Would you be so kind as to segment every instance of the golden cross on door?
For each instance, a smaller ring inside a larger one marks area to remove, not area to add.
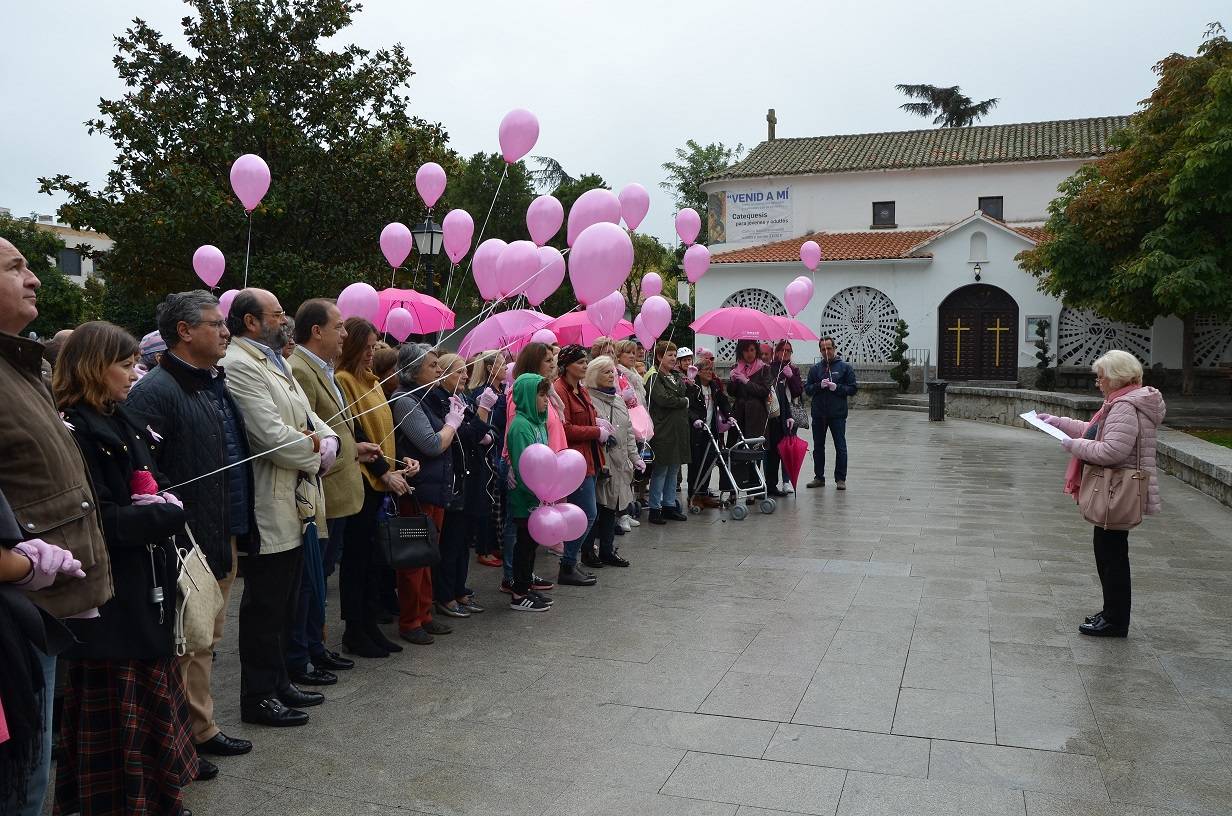
[[[961,342],[962,332],[971,331],[970,327],[964,327],[961,323],[961,318],[956,318],[956,322],[954,326],[948,328],[947,330],[955,333],[956,351],[955,366],[961,366]]]
[[[1000,368],[1000,343],[1001,333],[1011,331],[1010,327],[1001,327],[1001,318],[997,317],[995,327],[990,327],[986,330],[994,333],[995,342],[994,351],[994,367]]]

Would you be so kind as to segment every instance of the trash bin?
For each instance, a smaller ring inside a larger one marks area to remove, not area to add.
[[[929,421],[945,421],[945,398],[948,381],[934,380],[926,383],[929,401]]]

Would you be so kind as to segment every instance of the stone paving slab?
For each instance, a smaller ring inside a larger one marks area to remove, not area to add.
[[[985,816],[1212,816],[1232,809],[1232,511],[1170,477],[1160,478],[1165,512],[1130,534],[1135,620],[1127,640],[1093,640],[1077,635],[1076,624],[1101,604],[1091,552],[1091,530],[1060,490],[1066,458],[1052,440],[1037,432],[895,412],[860,411],[849,420],[850,490],[815,489],[781,500],[777,512],[734,522],[714,510],[667,527],[642,526],[617,541],[633,568],[600,570],[596,588],[559,587],[551,613],[531,616],[509,612],[497,590],[499,570],[472,566],[470,582],[490,611],[452,624],[455,633],[343,673],[305,728],[273,730],[239,724],[236,614],[243,581],[237,584],[215,674],[218,719],[227,733],[255,740],[251,756],[219,759],[220,779],[190,786],[187,803],[197,814],[535,814],[732,816],[930,814]],[[342,630],[332,585],[328,640],[336,647]],[[553,560],[541,553],[536,571],[553,575]]]

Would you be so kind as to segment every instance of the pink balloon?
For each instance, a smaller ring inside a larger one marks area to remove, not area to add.
[[[455,209],[448,212],[442,222],[444,248],[452,263],[457,264],[469,251],[474,231],[474,221],[467,211],[460,209]]]
[[[381,233],[379,241],[382,252],[388,263],[394,268],[401,266],[409,255],[412,247],[412,235],[409,229],[403,224],[399,222],[392,222],[384,227]]]
[[[505,241],[495,238],[483,241],[476,250],[472,262],[473,276],[482,299],[486,301],[495,300],[500,297],[501,291],[497,276],[497,268],[500,256],[507,245]]]
[[[653,348],[654,344],[658,338],[658,334],[650,331],[646,327],[641,313],[634,318],[634,322],[635,333],[642,345],[648,349]]]
[[[570,503],[563,503],[555,505],[563,524],[564,541],[570,541],[579,538],[585,534],[589,525],[589,521],[584,511],[580,508]]]
[[[219,299],[219,309],[224,319],[228,316],[231,305],[235,297],[239,294],[239,290],[231,289],[224,292]]]
[[[536,245],[542,247],[559,231],[564,219],[563,205],[554,197],[550,195],[542,195],[533,200],[527,209],[526,220],[527,226],[532,239]]]
[[[496,279],[502,296],[506,297],[523,293],[529,283],[534,280],[540,269],[539,251],[533,242],[523,240],[509,243],[502,251],[497,261],[496,270]]]
[[[337,307],[344,319],[355,316],[363,318],[375,323],[380,307],[379,295],[371,285],[362,282],[358,282],[349,285],[341,292],[337,300]]]
[[[786,286],[784,302],[789,315],[794,318],[806,307],[811,297],[808,287],[798,280],[794,280]]]
[[[531,336],[530,341],[550,345],[556,344],[558,340],[555,334],[552,330],[546,328],[542,328],[535,331]]]
[[[623,318],[626,306],[624,295],[617,290],[598,301],[587,306],[586,311],[589,321],[605,335],[610,335],[619,321]]]
[[[805,286],[808,292],[809,299],[811,299],[815,292],[815,287],[812,279],[808,276],[801,275],[794,280],[799,282]]]
[[[521,159],[532,150],[539,136],[539,123],[534,114],[524,109],[514,109],[504,116],[499,126],[498,138],[505,161],[511,164]]]
[[[527,285],[525,292],[527,299],[531,305],[538,306],[559,288],[566,275],[566,264],[563,256],[559,250],[549,246],[545,246],[538,249],[538,261],[539,271],[535,278]]]
[[[585,192],[577,199],[569,211],[567,231],[567,244],[572,247],[581,233],[591,225],[602,222],[606,222],[618,225],[621,219],[621,204],[616,195],[607,189],[597,188]]]
[[[192,262],[194,270],[198,277],[210,288],[215,287],[225,271],[225,259],[221,251],[213,245],[203,245],[194,252]]]
[[[395,307],[388,312],[385,322],[385,330],[399,342],[404,342],[409,335],[415,331],[415,322],[414,317],[409,311],[402,307]]]
[[[620,190],[618,197],[621,208],[621,216],[629,230],[636,230],[648,212],[650,204],[649,194],[643,186],[637,183],[630,183]]]
[[[634,255],[633,246],[628,234],[614,223],[600,222],[587,227],[578,237],[572,251],[568,266],[569,276],[579,302],[586,305],[596,302],[616,290],[628,276],[632,267]]]
[[[817,242],[812,240],[808,240],[801,245],[800,252],[800,258],[805,267],[811,271],[815,271],[821,259],[821,249]]]
[[[556,477],[557,455],[546,445],[536,443],[525,448],[517,466],[518,474],[526,487],[542,501],[549,502],[564,497],[554,495]]]
[[[446,188],[446,175],[444,169],[438,164],[434,162],[427,162],[417,170],[415,180],[416,188],[421,198],[429,209],[433,208]]]
[[[247,212],[252,212],[259,204],[269,189],[271,177],[269,167],[261,157],[254,154],[243,154],[233,164],[230,171],[230,181],[233,189]]]
[[[667,300],[659,295],[648,297],[642,304],[640,315],[643,321],[643,326],[647,332],[657,337],[661,335],[671,322],[671,307]]]
[[[546,548],[558,553],[563,553],[563,543],[566,539],[566,521],[556,505],[543,505],[533,510],[527,521],[528,530],[535,541]]]
[[[693,208],[684,208],[675,215],[675,227],[678,235],[683,243],[687,245],[693,245],[700,231],[701,225],[700,216]]]
[[[586,476],[587,467],[585,457],[578,451],[568,447],[556,454],[555,474],[556,480],[554,487],[557,494],[551,501],[558,501],[568,496],[580,487]]]
[[[663,286],[663,282],[661,276],[657,273],[653,272],[649,272],[642,277],[641,284],[641,291],[643,295],[648,297],[661,294]]]
[[[690,245],[684,255],[683,264],[689,283],[696,283],[708,270],[710,263],[710,252],[706,246],[699,244]]]

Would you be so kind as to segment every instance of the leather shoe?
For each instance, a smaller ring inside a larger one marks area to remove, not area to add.
[[[603,562],[592,552],[588,550],[583,552],[581,558],[582,563],[588,568],[593,569],[599,569],[604,566]]]
[[[688,516],[680,512],[679,507],[674,507],[670,508],[664,508],[662,511],[662,515],[664,519],[675,521],[688,521]]]
[[[293,684],[309,686],[327,686],[336,684],[338,680],[337,675],[319,668],[314,668],[311,672],[301,671],[288,673]]]
[[[1123,638],[1127,637],[1128,626],[1118,626],[1110,623],[1101,616],[1091,623],[1083,623],[1078,627],[1080,634],[1095,637],[1108,637]]]
[[[342,670],[349,670],[354,668],[356,662],[344,657],[337,652],[326,649],[322,655],[310,658],[314,668],[335,671]]]
[[[769,496],[777,498],[787,497],[789,494],[775,486],[771,486],[767,491]]]
[[[325,699],[324,695],[318,692],[300,690],[292,682],[288,687],[278,693],[278,697],[284,704],[298,708],[322,705]]]
[[[1098,612],[1085,618],[1084,622],[1088,624],[1092,624],[1099,619],[1103,618],[1104,612],[1102,610]]]
[[[274,727],[304,726],[309,720],[309,715],[305,712],[286,707],[278,698],[270,698],[262,701],[255,709],[241,712],[241,720],[246,723],[264,725]]]
[[[195,746],[198,754],[209,754],[217,756],[236,756],[249,753],[253,747],[250,741],[242,739],[231,738],[220,731],[213,737]]]
[[[616,567],[630,567],[630,562],[616,554],[611,554],[613,555],[602,556],[601,559],[604,564]]]
[[[201,757],[198,757],[198,764],[195,777],[195,781],[207,781],[216,778],[219,774],[219,768],[211,762]]]

